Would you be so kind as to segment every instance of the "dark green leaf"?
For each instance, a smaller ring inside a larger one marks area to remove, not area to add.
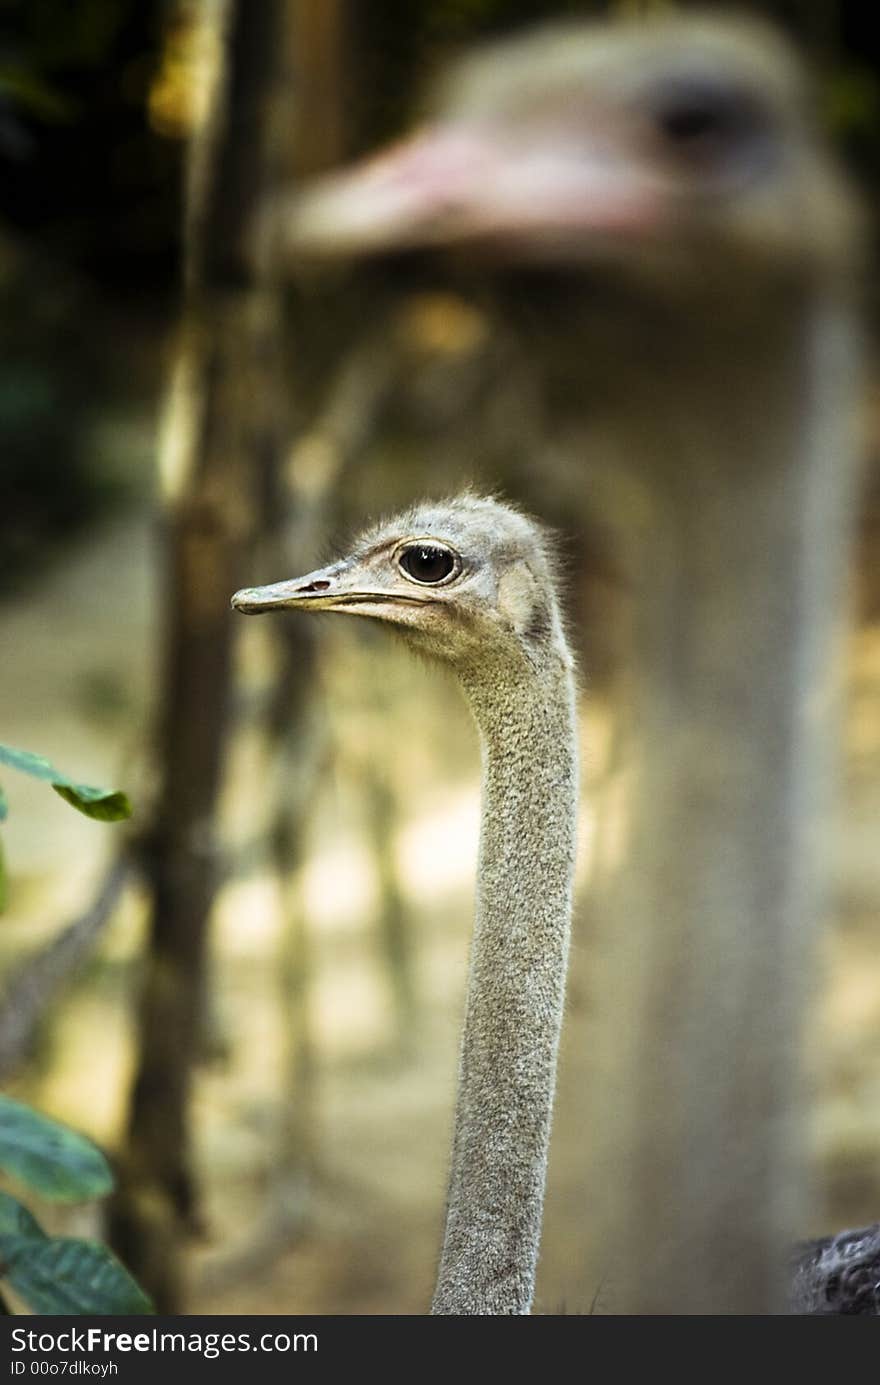
[[[58,783],[53,783],[54,790],[66,801],[90,818],[107,822],[119,821],[129,818],[132,812],[130,801],[122,791],[107,791],[86,786]]]
[[[108,1248],[95,1242],[63,1237],[39,1240],[29,1237],[0,1237],[0,1248],[8,1281],[35,1313],[47,1315],[121,1315],[150,1313],[154,1310],[149,1300],[134,1280]]]
[[[0,785],[0,822],[6,819],[8,812],[8,802],[5,793]]]
[[[5,1237],[12,1236],[18,1239],[45,1240],[45,1234],[30,1212],[16,1199],[4,1192],[0,1191],[0,1256],[2,1256],[2,1246]]]
[[[22,1104],[0,1095],[0,1167],[48,1200],[59,1201],[77,1201],[103,1196],[113,1188],[113,1177],[107,1161],[98,1148],[83,1136]]]
[[[126,795],[119,791],[112,791],[77,783],[62,773],[45,758],[32,752],[19,750],[0,743],[0,762],[31,776],[51,784],[57,793],[73,806],[91,818],[103,821],[117,821],[131,817],[131,805]]]

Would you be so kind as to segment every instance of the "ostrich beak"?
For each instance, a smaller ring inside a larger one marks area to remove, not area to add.
[[[518,148],[500,130],[437,123],[372,160],[321,180],[293,204],[282,233],[290,250],[298,256],[330,257],[442,245],[482,243],[521,252],[578,234],[590,236],[636,231],[653,220],[658,206],[658,185],[615,159],[599,137],[557,135]]]
[[[265,586],[243,589],[232,595],[231,604],[234,609],[246,614],[257,614],[278,609],[297,608],[332,609],[342,602],[363,599],[362,584],[352,583],[349,563],[337,563],[301,577]]]
[[[299,578],[260,587],[243,589],[235,593],[231,599],[232,608],[244,614],[255,614],[282,609],[342,611],[394,620],[394,610],[402,607],[427,604],[428,598],[386,589],[367,578],[361,565],[352,561],[342,561]]]

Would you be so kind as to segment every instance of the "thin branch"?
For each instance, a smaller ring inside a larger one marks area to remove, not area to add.
[[[85,912],[63,927],[51,943],[26,961],[8,980],[0,1013],[0,1079],[7,1077],[25,1062],[33,1047],[37,1031],[56,996],[75,971],[93,951],[122,894],[132,868],[125,855],[119,855],[113,861],[103,879],[91,904]]]

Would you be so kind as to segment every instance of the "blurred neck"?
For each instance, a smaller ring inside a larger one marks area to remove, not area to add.
[[[805,298],[766,302],[762,319],[686,324],[658,359],[616,364],[630,387],[620,434],[630,488],[618,485],[629,511],[617,517],[634,586],[634,699],[630,740],[635,784],[625,870],[613,884],[607,929],[614,953],[608,1009],[614,1064],[610,1153],[603,1171],[624,1313],[784,1312],[785,1255],[798,1229],[808,1225],[808,1190],[802,1166],[800,1052],[816,930],[827,895],[825,852],[834,743],[834,688],[854,493],[854,334],[844,306]]]

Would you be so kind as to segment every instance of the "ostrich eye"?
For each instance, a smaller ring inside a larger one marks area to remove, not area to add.
[[[730,144],[757,131],[761,124],[760,113],[748,93],[719,85],[712,81],[692,79],[670,83],[654,95],[653,112],[655,127],[668,147],[683,155],[701,155],[722,151]]]
[[[659,124],[664,136],[677,143],[690,142],[716,135],[723,124],[719,112],[706,105],[693,103],[674,106],[662,112],[659,117]]]
[[[439,545],[427,543],[419,543],[407,548],[399,555],[398,563],[405,575],[417,582],[424,584],[439,584],[451,576],[458,566],[456,556],[451,550]]]

